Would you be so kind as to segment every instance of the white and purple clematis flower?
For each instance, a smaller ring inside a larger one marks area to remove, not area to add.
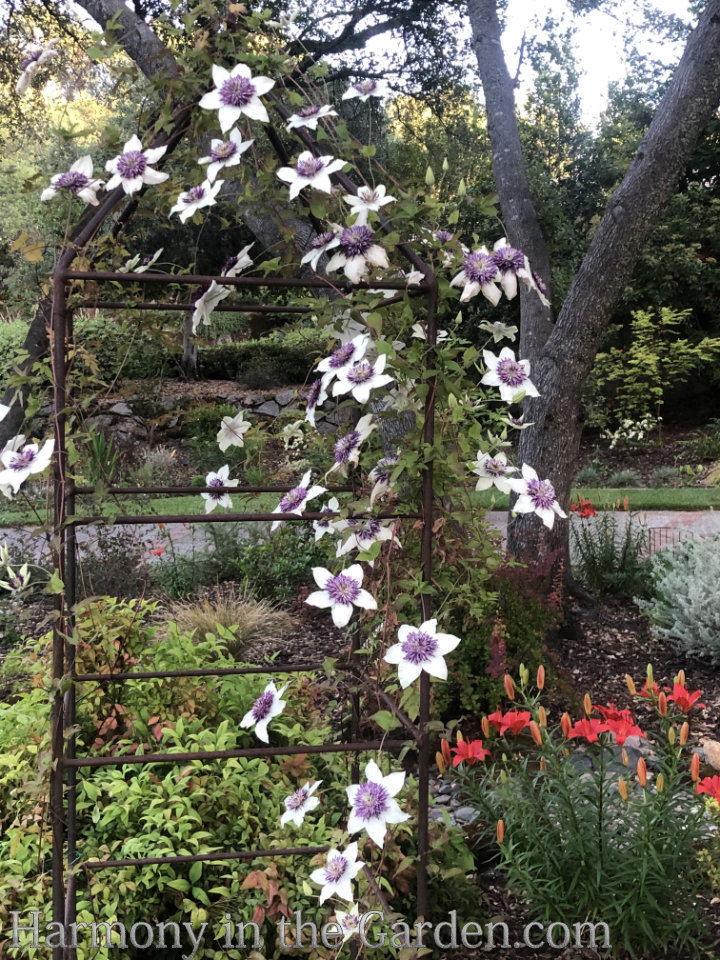
[[[59,51],[53,48],[60,42],[58,38],[53,38],[42,48],[30,50],[23,59],[20,65],[21,73],[16,85],[15,91],[18,96],[23,96],[28,90],[34,78],[41,66],[60,55]]]
[[[210,513],[218,506],[227,509],[232,509],[232,502],[230,494],[226,492],[221,492],[222,488],[231,487],[236,487],[239,482],[237,479],[229,479],[229,466],[225,465],[216,472],[209,472],[206,477],[206,486],[212,490],[209,492],[202,492],[201,497],[206,501],[205,506],[205,512]]]
[[[352,208],[350,216],[355,218],[355,225],[366,225],[369,212],[378,212],[383,206],[396,201],[396,198],[386,194],[386,187],[381,184],[374,188],[367,186],[360,187],[356,196],[346,195],[342,198]]]
[[[319,806],[319,798],[313,795],[323,781],[316,781],[311,784],[307,783],[296,790],[284,800],[286,812],[282,814],[280,821],[281,827],[290,822],[300,827],[304,820],[304,816]]]
[[[541,290],[530,267],[528,259],[523,252],[509,245],[504,236],[494,244],[492,259],[497,267],[500,274],[500,282],[507,299],[513,299],[517,293],[517,282],[518,278],[524,282],[528,290],[534,289],[544,304],[549,307],[549,302],[545,296],[545,290]]]
[[[383,498],[394,488],[391,480],[393,471],[399,462],[398,457],[388,457],[380,460],[374,468],[369,472],[369,478],[373,485],[370,498],[370,505],[373,506],[377,500]]]
[[[180,194],[175,205],[170,210],[170,217],[174,213],[179,213],[180,220],[184,222],[196,212],[204,207],[216,204],[216,197],[225,182],[221,180],[211,183],[208,179],[201,183]]]
[[[313,521],[313,526],[315,533],[315,542],[319,541],[326,533],[337,533],[337,527],[338,519],[331,516],[326,518]],[[320,513],[324,514],[337,515],[339,508],[339,503],[337,498],[333,497],[321,508]]]
[[[489,351],[483,350],[483,357],[487,370],[481,381],[482,384],[499,387],[501,399],[507,403],[513,403],[518,395],[525,396],[538,397],[539,393],[529,378],[530,364],[528,360],[516,360],[514,352],[508,347],[504,347],[497,357]]]
[[[346,161],[329,156],[315,156],[309,151],[304,151],[299,156],[295,167],[282,167],[277,172],[277,177],[290,186],[289,195],[290,200],[296,198],[302,189],[309,186],[316,190],[330,194],[332,190],[331,174],[341,170]]]
[[[330,608],[333,621],[336,627],[345,627],[351,619],[354,606],[369,610],[377,610],[377,602],[368,591],[362,589],[363,571],[360,564],[355,564],[335,575],[325,568],[315,566],[312,570],[315,581],[320,590],[311,593],[305,602],[323,609]]]
[[[475,490],[479,491],[486,490],[493,486],[503,493],[510,494],[512,489],[510,484],[509,475],[518,471],[515,467],[508,465],[505,454],[500,452],[493,456],[480,450],[472,472],[478,476]]]
[[[342,228],[338,227],[319,234],[313,238],[307,251],[301,259],[301,264],[309,264],[312,270],[317,272],[319,261],[323,254],[339,245],[341,229]]]
[[[297,112],[289,117],[286,126],[288,131],[300,128],[305,128],[317,130],[319,120],[327,117],[339,115],[331,105],[306,105]]]
[[[497,321],[491,322],[485,321],[479,324],[480,329],[484,330],[491,334],[495,343],[507,338],[514,341],[518,332],[517,326],[513,325],[508,325],[501,321]]]
[[[362,359],[366,354],[370,339],[368,333],[362,333],[355,337],[349,342],[342,344],[335,349],[331,355],[318,363],[317,368],[319,372],[323,373],[323,385],[325,389],[333,379]]]
[[[443,680],[447,679],[447,667],[444,657],[459,645],[461,639],[453,635],[437,632],[437,619],[432,619],[423,623],[419,628],[403,625],[398,630],[398,643],[388,649],[384,658],[386,662],[398,665],[398,678],[402,688],[406,688],[425,672],[432,676]]]
[[[315,427],[317,422],[315,420],[317,408],[323,405],[328,396],[325,387],[323,378],[317,378],[311,385],[307,392],[306,397],[307,404],[305,420]]]
[[[367,414],[360,419],[353,430],[339,439],[334,446],[334,463],[327,472],[330,473],[337,470],[345,477],[349,464],[358,464],[360,448],[364,441],[377,426],[373,421],[373,414]]]
[[[268,726],[269,722],[284,711],[286,704],[281,698],[288,685],[287,683],[278,690],[274,682],[270,681],[261,695],[255,701],[252,707],[245,715],[240,723],[241,728],[249,728],[254,727],[254,731],[259,740],[265,743],[269,743]]]
[[[221,270],[221,275],[228,277],[236,277],[244,270],[253,265],[253,260],[249,257],[248,253],[254,243],[247,245],[236,255],[229,258],[223,266]]]
[[[90,155],[85,155],[77,160],[66,172],[52,176],[50,185],[41,193],[41,200],[46,201],[52,198],[60,191],[66,190],[85,202],[94,205],[98,205],[97,192],[105,182],[98,179],[93,179],[93,163]]]
[[[350,529],[351,533],[346,541],[338,546],[336,556],[341,557],[353,551],[367,551],[376,542],[392,541],[401,547],[400,541],[394,534],[394,521],[382,521],[376,518],[350,518],[338,524],[338,530]]]
[[[255,139],[243,140],[241,133],[237,128],[232,128],[227,140],[212,139],[210,154],[197,160],[199,164],[208,164],[207,173],[207,178],[210,182],[214,182],[220,170],[240,164],[241,155],[253,145]]]
[[[362,784],[353,784],[345,789],[352,808],[348,822],[348,832],[352,834],[363,830],[379,847],[383,847],[387,824],[399,824],[409,819],[409,815],[402,812],[395,798],[404,785],[405,772],[397,772],[384,776],[375,762],[371,760],[365,768],[366,782]]]
[[[374,362],[364,359],[340,370],[337,375],[337,379],[333,387],[333,396],[339,396],[349,393],[360,403],[368,403],[371,391],[393,382],[394,377],[383,372],[387,361],[386,354],[381,354]]]
[[[0,487],[9,487],[12,493],[17,493],[23,483],[32,475],[41,473],[49,466],[54,448],[55,439],[47,439],[41,448],[35,443],[21,445],[24,441],[24,436],[14,438],[8,443],[0,456],[0,461],[5,467],[0,473]]]
[[[151,165],[155,163],[163,157],[166,151],[166,146],[144,149],[138,136],[134,135],[124,144],[123,153],[107,162],[105,167],[112,175],[106,185],[106,190],[110,191],[121,185],[125,193],[129,195],[138,191],[146,184],[153,185],[161,183],[168,179],[168,174],[154,170]]]
[[[244,411],[240,410],[234,417],[226,416],[222,418],[220,429],[217,435],[217,441],[221,452],[225,452],[229,447],[234,446],[240,447],[244,446],[243,434],[250,429],[251,424],[244,419]]]
[[[520,495],[511,509],[517,513],[527,513],[534,512],[539,516],[545,526],[552,530],[556,516],[564,519],[568,516],[560,507],[556,499],[554,487],[549,480],[540,480],[535,469],[527,464],[523,464],[521,469],[522,479],[513,479],[509,481],[513,491]]]
[[[497,284],[500,279],[500,274],[492,256],[484,246],[479,249],[468,254],[463,263],[463,269],[450,281],[450,286],[463,286],[463,291],[460,298],[461,302],[466,302],[481,292],[495,307],[501,299],[501,292]]]
[[[218,111],[218,118],[223,134],[231,129],[242,115],[254,120],[269,123],[267,109],[259,98],[269,92],[275,84],[275,80],[262,76],[253,77],[249,68],[244,64],[238,64],[230,71],[218,65],[213,65],[212,74],[215,89],[205,94],[199,102],[201,108]]]
[[[16,573],[8,564],[6,568],[6,579],[0,580],[0,588],[7,590],[14,595],[20,594],[29,586],[31,578],[27,564],[24,564]]]
[[[209,325],[211,315],[218,304],[230,294],[230,290],[228,287],[218,284],[214,279],[206,289],[201,287],[199,294],[194,301],[195,305],[192,317],[192,333],[195,334],[200,323],[204,325]]]
[[[309,501],[326,492],[326,488],[318,485],[310,486],[311,471],[307,471],[302,478],[299,485],[295,487],[283,496],[278,506],[274,509],[273,513],[302,515],[306,505]],[[272,522],[271,531],[273,531],[282,524],[280,520]]]
[[[335,919],[341,929],[343,936],[343,943],[347,942],[354,935],[359,934],[361,919],[359,912],[359,904],[353,903],[349,911],[336,910],[335,915]]]
[[[353,901],[353,895],[352,882],[363,867],[362,861],[357,860],[358,844],[355,842],[348,845],[344,852],[332,848],[328,853],[325,866],[315,870],[310,875],[310,879],[321,887],[319,898],[320,905],[334,895],[347,902]]]
[[[367,275],[370,266],[388,269],[389,265],[385,249],[374,242],[374,231],[366,225],[354,225],[343,230],[339,240],[339,249],[328,262],[326,270],[329,273],[342,268],[347,278],[353,283],[357,283]]]
[[[385,81],[372,79],[368,79],[354,84],[346,90],[342,97],[343,100],[357,98],[363,102],[367,102],[371,96],[382,97],[389,95],[390,91]]]

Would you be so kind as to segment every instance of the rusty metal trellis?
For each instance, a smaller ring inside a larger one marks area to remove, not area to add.
[[[126,273],[70,270],[75,252],[65,250],[55,271],[51,328],[53,356],[56,455],[54,469],[54,566],[64,585],[53,635],[52,676],[55,690],[51,714],[52,767],[50,793],[53,856],[52,861],[53,920],[66,928],[76,920],[76,880],[78,871],[114,867],[252,859],[266,856],[313,855],[330,847],[294,847],[265,850],[214,851],[206,854],[153,857],[81,862],[77,856],[76,781],[78,769],[146,763],[170,764],[238,757],[270,757],[300,754],[348,753],[358,757],[360,752],[378,749],[398,750],[408,745],[406,739],[359,740],[360,710],[359,693],[351,694],[351,741],[315,746],[258,747],[222,751],[165,752],[119,756],[77,757],[74,734],[76,687],[82,684],[102,684],[138,680],[268,673],[268,667],[215,668],[117,673],[77,674],[74,646],[65,639],[72,629],[77,577],[76,527],[106,521],[102,516],[75,516],[76,497],[92,495],[94,487],[76,487],[68,471],[67,431],[68,385],[68,356],[73,343],[73,312],[68,300],[68,281],[196,285],[216,282],[243,288],[270,288],[331,289],[342,292],[358,288],[348,284],[335,284],[322,278],[270,278]],[[380,695],[408,732],[418,753],[418,813],[417,916],[426,918],[428,910],[427,866],[430,747],[428,729],[430,697],[429,676],[423,671],[420,682],[420,707],[417,725],[398,711],[390,697]],[[139,515],[114,517],[113,524],[295,521],[327,518],[327,514],[305,512],[302,517],[278,514],[233,512],[220,515]],[[421,512],[416,514],[385,512],[374,516],[421,521],[423,582],[431,582],[434,498],[432,461],[423,468]],[[426,299],[427,341],[432,351],[436,341],[437,281],[427,266],[424,281],[407,290],[405,281],[372,282],[373,288],[398,292],[383,305],[399,301],[405,293]],[[85,298],[81,306],[111,309],[186,311],[194,307],[189,303],[130,302]],[[435,432],[435,376],[428,378],[422,441],[428,448],[433,445]],[[159,494],[202,493],[203,487],[110,487],[105,494],[155,493]],[[306,308],[243,303],[218,307],[234,311],[283,314],[304,312]],[[322,669],[322,663],[272,664],[273,672],[294,673]],[[252,486],[227,489],[234,494],[289,491],[289,486]],[[73,960],[76,954],[74,947],[53,947],[53,960]],[[431,618],[430,596],[423,594],[420,602],[423,621]],[[356,639],[349,664],[339,664],[337,668],[357,673]],[[352,492],[353,486],[337,486],[327,492]],[[371,883],[383,903],[377,884]]]

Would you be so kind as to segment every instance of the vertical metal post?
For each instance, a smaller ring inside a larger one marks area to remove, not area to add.
[[[430,718],[430,685],[428,673],[422,672],[420,680],[420,697],[419,720],[420,738],[418,746],[418,859],[417,882],[417,916],[427,920],[428,906],[429,801],[429,780],[430,750],[428,726]],[[432,556],[434,497],[433,461],[429,460],[424,467],[422,482],[422,579],[424,584],[432,583]],[[426,381],[428,388],[425,400],[423,443],[425,447],[432,447],[435,437],[435,397],[438,379],[434,374]],[[436,317],[438,297],[437,281],[433,275],[432,282],[433,286],[428,296],[427,339],[433,357],[437,339]],[[421,613],[423,622],[431,618],[431,602],[428,594],[423,594],[421,601]]]
[[[65,923],[67,928],[76,920],[76,877],[75,872],[76,850],[76,792],[77,770],[74,766],[67,769],[67,790],[65,806],[67,830],[67,853],[65,907]],[[71,525],[66,528],[65,541],[65,564],[66,632],[71,635],[74,625],[74,608],[76,601],[77,560],[76,549],[76,527]],[[72,388],[67,386],[67,358],[73,346],[73,312],[68,309],[66,313],[66,333],[64,351],[66,365],[64,372],[66,404],[72,403]],[[73,683],[64,694],[63,709],[63,724],[66,729],[74,727],[76,716],[76,689]],[[64,517],[75,515],[75,486],[73,478],[65,475],[66,495]],[[75,672],[76,647],[74,643],[66,643],[66,676],[73,677]],[[74,734],[65,742],[65,754],[68,759],[75,759],[76,739]],[[75,960],[77,953],[76,947],[66,947],[65,960]]]

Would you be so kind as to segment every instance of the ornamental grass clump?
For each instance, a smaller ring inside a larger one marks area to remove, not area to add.
[[[530,912],[545,923],[594,924],[597,948],[609,949],[613,957],[655,957],[672,944],[673,950],[700,949],[699,893],[704,882],[698,852],[707,829],[703,794],[715,796],[712,778],[699,779],[697,757],[691,762],[690,714],[701,708],[699,691],[689,692],[681,672],[672,688],[659,689],[648,667],[648,679],[640,692],[628,677],[629,690],[640,707],[638,712],[584,701],[584,717],[573,719],[566,713],[552,725],[540,701],[545,671],[538,670],[537,688],[530,689],[528,669],[521,667],[518,688],[507,675],[505,691],[514,701],[512,708],[482,717],[483,739],[467,742],[460,735],[453,751],[445,741],[437,758],[441,771],[453,765],[466,798],[482,812],[485,839],[497,846],[500,869],[506,874],[509,886],[524,899]]]

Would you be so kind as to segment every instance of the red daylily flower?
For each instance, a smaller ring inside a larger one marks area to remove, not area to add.
[[[456,747],[452,748],[452,751],[455,755],[453,762],[453,767],[457,767],[462,762],[466,762],[470,765],[483,760],[490,755],[490,751],[484,749],[482,740],[477,740],[469,741],[461,740]]]
[[[571,501],[570,506],[571,512],[577,512],[582,519],[585,519],[597,515],[592,502],[588,499],[580,497],[577,502]]]
[[[596,719],[588,719],[584,718],[573,725],[568,734],[568,738],[583,737],[590,743],[597,742],[599,734],[609,730],[608,724],[604,721]]]
[[[701,691],[697,690],[692,693],[679,683],[675,681],[672,693],[668,695],[667,699],[676,703],[682,712],[686,713],[696,705],[701,708],[705,708],[705,704],[697,702],[701,695]]]
[[[648,679],[646,678],[643,688],[638,693],[638,695],[647,699],[657,699],[661,690],[655,681],[650,688]],[[670,690],[666,686],[665,691]]]
[[[506,733],[508,730],[515,735],[519,734],[523,729],[529,725],[531,719],[531,715],[529,711],[523,711],[513,710],[502,714],[498,711],[488,716],[489,723],[496,727],[501,735]]]
[[[716,775],[712,777],[706,777],[697,783],[696,792],[698,794],[706,793],[719,803],[720,803],[720,776]]]
[[[500,732],[503,722],[503,716],[502,712],[498,710],[491,714],[487,716],[488,723]]]
[[[628,719],[623,717],[618,719],[607,719],[606,722],[607,729],[615,735],[617,744],[621,747],[629,736],[636,736],[646,738],[645,733],[636,725],[632,722],[632,718]]]
[[[164,554],[165,550],[165,548],[157,548],[152,550],[152,555],[157,556]]]
[[[599,712],[606,721],[613,720],[617,721],[624,720],[631,723],[634,719],[632,712],[628,709],[618,710],[614,702],[611,701],[607,707],[599,705],[595,705],[595,709]]]

